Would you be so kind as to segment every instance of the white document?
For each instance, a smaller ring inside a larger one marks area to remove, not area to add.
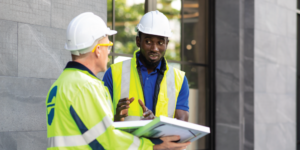
[[[210,129],[211,128],[200,125],[183,121],[175,119],[162,116],[158,117],[153,120],[143,121],[133,121],[119,122],[115,122],[114,125],[116,125],[115,128],[131,133],[139,137],[154,138],[158,138],[166,136],[176,135],[180,135],[180,139],[179,143],[183,143],[189,141],[193,142],[194,141],[210,133]]]
[[[152,121],[153,120],[140,120],[136,121],[126,121],[114,122],[113,124],[115,128],[126,132],[131,133],[137,129],[143,126],[144,126]]]

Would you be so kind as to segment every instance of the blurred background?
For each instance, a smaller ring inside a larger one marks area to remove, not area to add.
[[[298,52],[300,8],[300,2],[296,0],[106,0],[42,0],[0,0],[0,150],[36,150],[47,149],[46,112],[45,101],[48,90],[63,70],[67,62],[71,60],[69,52],[64,50],[64,44],[66,40],[66,29],[69,22],[80,13],[90,11],[104,19],[109,27],[118,31],[117,35],[111,36],[110,39],[114,44],[108,65],[131,58],[134,51],[138,49],[135,43],[136,32],[135,27],[143,15],[149,11],[158,10],[165,14],[169,20],[171,29],[173,33],[165,56],[169,64],[184,71],[189,82],[190,92],[189,102],[190,110],[190,122],[211,127],[211,133],[191,144],[187,150],[300,150],[300,119],[299,87],[300,69]],[[101,80],[105,72],[97,74]]]

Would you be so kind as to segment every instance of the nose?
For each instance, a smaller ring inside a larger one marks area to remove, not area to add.
[[[153,45],[152,43],[151,50],[154,51],[160,51],[158,49],[158,45],[154,43]]]

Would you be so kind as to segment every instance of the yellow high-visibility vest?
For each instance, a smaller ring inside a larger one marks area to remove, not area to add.
[[[118,103],[120,99],[125,98],[129,98],[133,97],[136,99],[130,104],[130,108],[128,110],[128,117],[125,118],[125,121],[134,120],[139,120],[143,117],[143,112],[142,108],[138,102],[138,99],[141,99],[145,105],[142,84],[140,83],[140,79],[137,68],[137,62],[136,55],[139,51],[138,49],[134,54],[132,59],[121,62],[111,65],[113,85],[113,100],[114,114],[116,114],[116,108]],[[181,89],[184,78],[185,73],[175,68],[168,66],[167,61],[166,61],[166,71],[164,72],[164,76],[160,84],[160,88],[157,101],[157,105],[155,106],[156,110],[155,115],[156,117],[161,116],[165,116],[174,118],[177,100],[179,93]]]
[[[47,128],[48,146],[47,150],[83,150],[101,149],[118,150],[122,149],[151,150],[154,144],[149,139],[143,138],[139,138],[128,133],[115,129],[113,125],[113,114],[111,98],[107,88],[105,87],[103,82],[87,71],[74,68],[66,68],[53,85],[49,91],[46,101],[47,115]]]

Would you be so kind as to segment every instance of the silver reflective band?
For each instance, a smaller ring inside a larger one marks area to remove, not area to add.
[[[131,59],[125,61],[123,61],[122,68],[121,86],[121,92],[120,99],[124,98],[128,98],[129,96],[130,79],[131,63]]]
[[[140,145],[140,139],[138,137],[134,136],[133,142],[128,149],[129,150],[138,150],[138,149]]]
[[[101,122],[100,122],[92,128],[81,135],[67,136],[57,136],[48,138],[48,147],[58,147],[75,146],[80,146],[87,145],[105,132],[108,127],[112,125],[113,122],[112,121],[108,116],[105,116]]]
[[[100,122],[92,128],[91,129],[87,131],[82,135],[87,142],[88,143],[92,142],[93,141],[99,136],[103,134],[109,126],[113,124],[112,120],[107,116],[105,116],[101,122]]]
[[[173,118],[175,110],[176,94],[175,82],[174,71],[173,67],[169,67],[169,69],[166,76],[167,88],[167,96],[169,100],[168,103],[168,117],[169,117]]]
[[[141,120],[143,118],[140,116],[127,116],[126,118],[125,116],[125,121],[132,121]]]
[[[60,136],[52,137],[48,138],[48,147],[59,147],[74,146],[78,146],[87,145],[86,141],[85,140],[82,136],[83,135],[76,135],[74,136]]]

